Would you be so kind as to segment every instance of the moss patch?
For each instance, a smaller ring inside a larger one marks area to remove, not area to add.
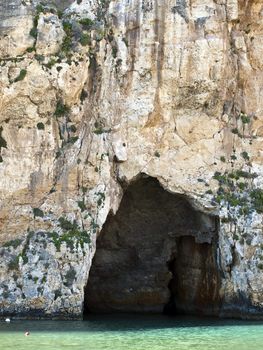
[[[27,70],[25,69],[21,69],[20,73],[19,74],[14,80],[14,82],[22,81],[25,77],[27,73]]]
[[[69,113],[70,110],[69,107],[64,104],[63,103],[60,99],[57,103],[54,115],[57,117],[60,117],[64,116]]]
[[[41,209],[37,208],[33,208],[33,211],[34,217],[43,217],[44,215],[44,213]]]
[[[11,240],[7,242],[4,243],[3,247],[13,247],[15,249],[19,246],[20,246],[23,241],[22,239],[14,239],[16,240]]]
[[[40,123],[37,123],[37,129],[40,130],[44,130],[45,128],[44,124],[42,122],[38,122]]]

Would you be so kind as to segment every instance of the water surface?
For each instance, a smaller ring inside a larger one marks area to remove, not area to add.
[[[91,316],[87,321],[13,321],[9,324],[0,322],[0,350],[60,350],[64,349],[81,350],[87,349],[92,350],[188,350],[263,350],[263,323],[234,320],[211,319],[207,318],[202,319],[185,317],[172,318],[158,315],[131,315],[119,316],[102,315],[98,316]],[[26,330],[30,331],[30,337],[23,336]]]

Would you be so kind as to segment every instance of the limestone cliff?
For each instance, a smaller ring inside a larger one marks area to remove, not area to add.
[[[262,162],[263,112],[262,88],[263,84],[263,0],[78,0],[74,1],[0,0],[0,7],[0,256],[0,314],[21,317],[82,317],[84,304],[89,306],[89,295],[99,295],[99,289],[114,271],[103,267],[114,262],[116,267],[124,261],[128,267],[136,260],[145,263],[136,265],[148,277],[152,265],[159,278],[153,275],[145,285],[143,275],[135,273],[129,276],[129,269],[120,268],[120,273],[126,273],[128,277],[105,285],[106,293],[102,297],[117,303],[116,309],[124,309],[155,311],[171,303],[169,293],[163,288],[169,285],[172,299],[181,300],[181,309],[186,312],[196,311],[223,316],[258,318],[263,317],[263,241],[262,224],[263,202],[263,166]],[[120,204],[124,193],[128,193],[143,192],[141,181],[149,176],[150,182],[144,185],[151,191],[151,181],[157,181],[169,198],[168,205],[163,194],[145,196],[146,206],[135,204],[145,202],[137,193],[127,210]],[[135,230],[125,227],[126,215],[136,222],[138,210],[146,214],[139,219],[146,231],[145,235],[138,235],[140,224]],[[97,287],[94,292],[87,282],[92,260],[96,250],[96,237],[107,239],[98,244],[101,253],[96,260],[90,283]],[[111,224],[112,214],[118,213],[109,232],[99,233]],[[122,232],[136,235],[136,248],[130,235],[123,239]],[[116,300],[116,283],[119,287],[121,308]],[[193,279],[197,294],[193,295],[189,279]],[[151,212],[158,220],[151,226]],[[153,234],[146,227],[160,227]],[[137,285],[130,287],[132,279],[137,279]],[[149,205],[150,201],[156,201],[161,206]],[[167,216],[161,209],[170,210]],[[173,205],[170,196],[176,198]]]

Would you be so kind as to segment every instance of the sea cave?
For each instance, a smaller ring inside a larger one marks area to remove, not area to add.
[[[143,176],[131,183],[125,191],[119,208],[116,215],[109,215],[97,240],[97,248],[92,264],[87,285],[85,289],[84,315],[91,313],[163,313],[171,315],[182,314],[217,316],[219,308],[220,277],[217,258],[218,232],[218,217],[195,210],[185,196],[168,192],[154,178]]]

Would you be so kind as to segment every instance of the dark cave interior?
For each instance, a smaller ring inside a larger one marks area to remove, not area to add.
[[[115,216],[109,216],[97,240],[97,249],[93,261],[87,285],[85,289],[84,314],[93,313],[108,313],[127,312],[179,314],[206,315],[217,315],[219,306],[219,293],[220,281],[216,258],[218,229],[217,217],[202,213],[194,209],[184,196],[170,193],[164,190],[156,179],[149,177],[143,176],[128,187],[124,194],[118,211]]]

